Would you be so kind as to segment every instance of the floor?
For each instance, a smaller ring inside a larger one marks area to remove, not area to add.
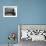
[[[8,46],[8,44],[0,44],[0,46]],[[18,44],[13,44],[15,45],[9,45],[12,46],[18,46]]]
[[[20,46],[46,46],[46,42],[44,41],[35,41],[27,40],[29,41],[21,40],[20,42]]]
[[[46,46],[46,42],[44,41],[45,42],[41,41],[36,41],[32,42],[31,40],[25,41],[26,40],[21,40],[19,44],[20,45],[16,44],[12,45],[15,46]],[[0,44],[0,46],[8,46],[8,44]],[[10,46],[11,46],[11,45],[10,44]]]

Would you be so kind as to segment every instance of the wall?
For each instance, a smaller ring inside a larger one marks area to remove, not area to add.
[[[9,32],[12,32],[10,31],[15,32],[16,32],[17,35],[18,30],[17,29],[17,25],[20,24],[46,24],[46,0],[0,0],[0,44],[7,44],[8,42],[7,35],[8,37]],[[3,15],[3,6],[7,6],[5,5],[17,5],[18,7],[17,12],[18,10],[18,17],[16,18],[4,18]],[[17,44],[17,39],[16,42]]]

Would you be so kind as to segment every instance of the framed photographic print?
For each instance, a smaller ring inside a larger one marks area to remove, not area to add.
[[[3,6],[3,17],[17,17],[17,6]]]

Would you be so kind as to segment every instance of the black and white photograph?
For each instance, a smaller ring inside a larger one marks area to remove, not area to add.
[[[17,6],[3,6],[3,17],[17,17]]]

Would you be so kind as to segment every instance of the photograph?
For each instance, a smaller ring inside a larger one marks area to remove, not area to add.
[[[17,17],[17,6],[3,6],[3,17]]]

